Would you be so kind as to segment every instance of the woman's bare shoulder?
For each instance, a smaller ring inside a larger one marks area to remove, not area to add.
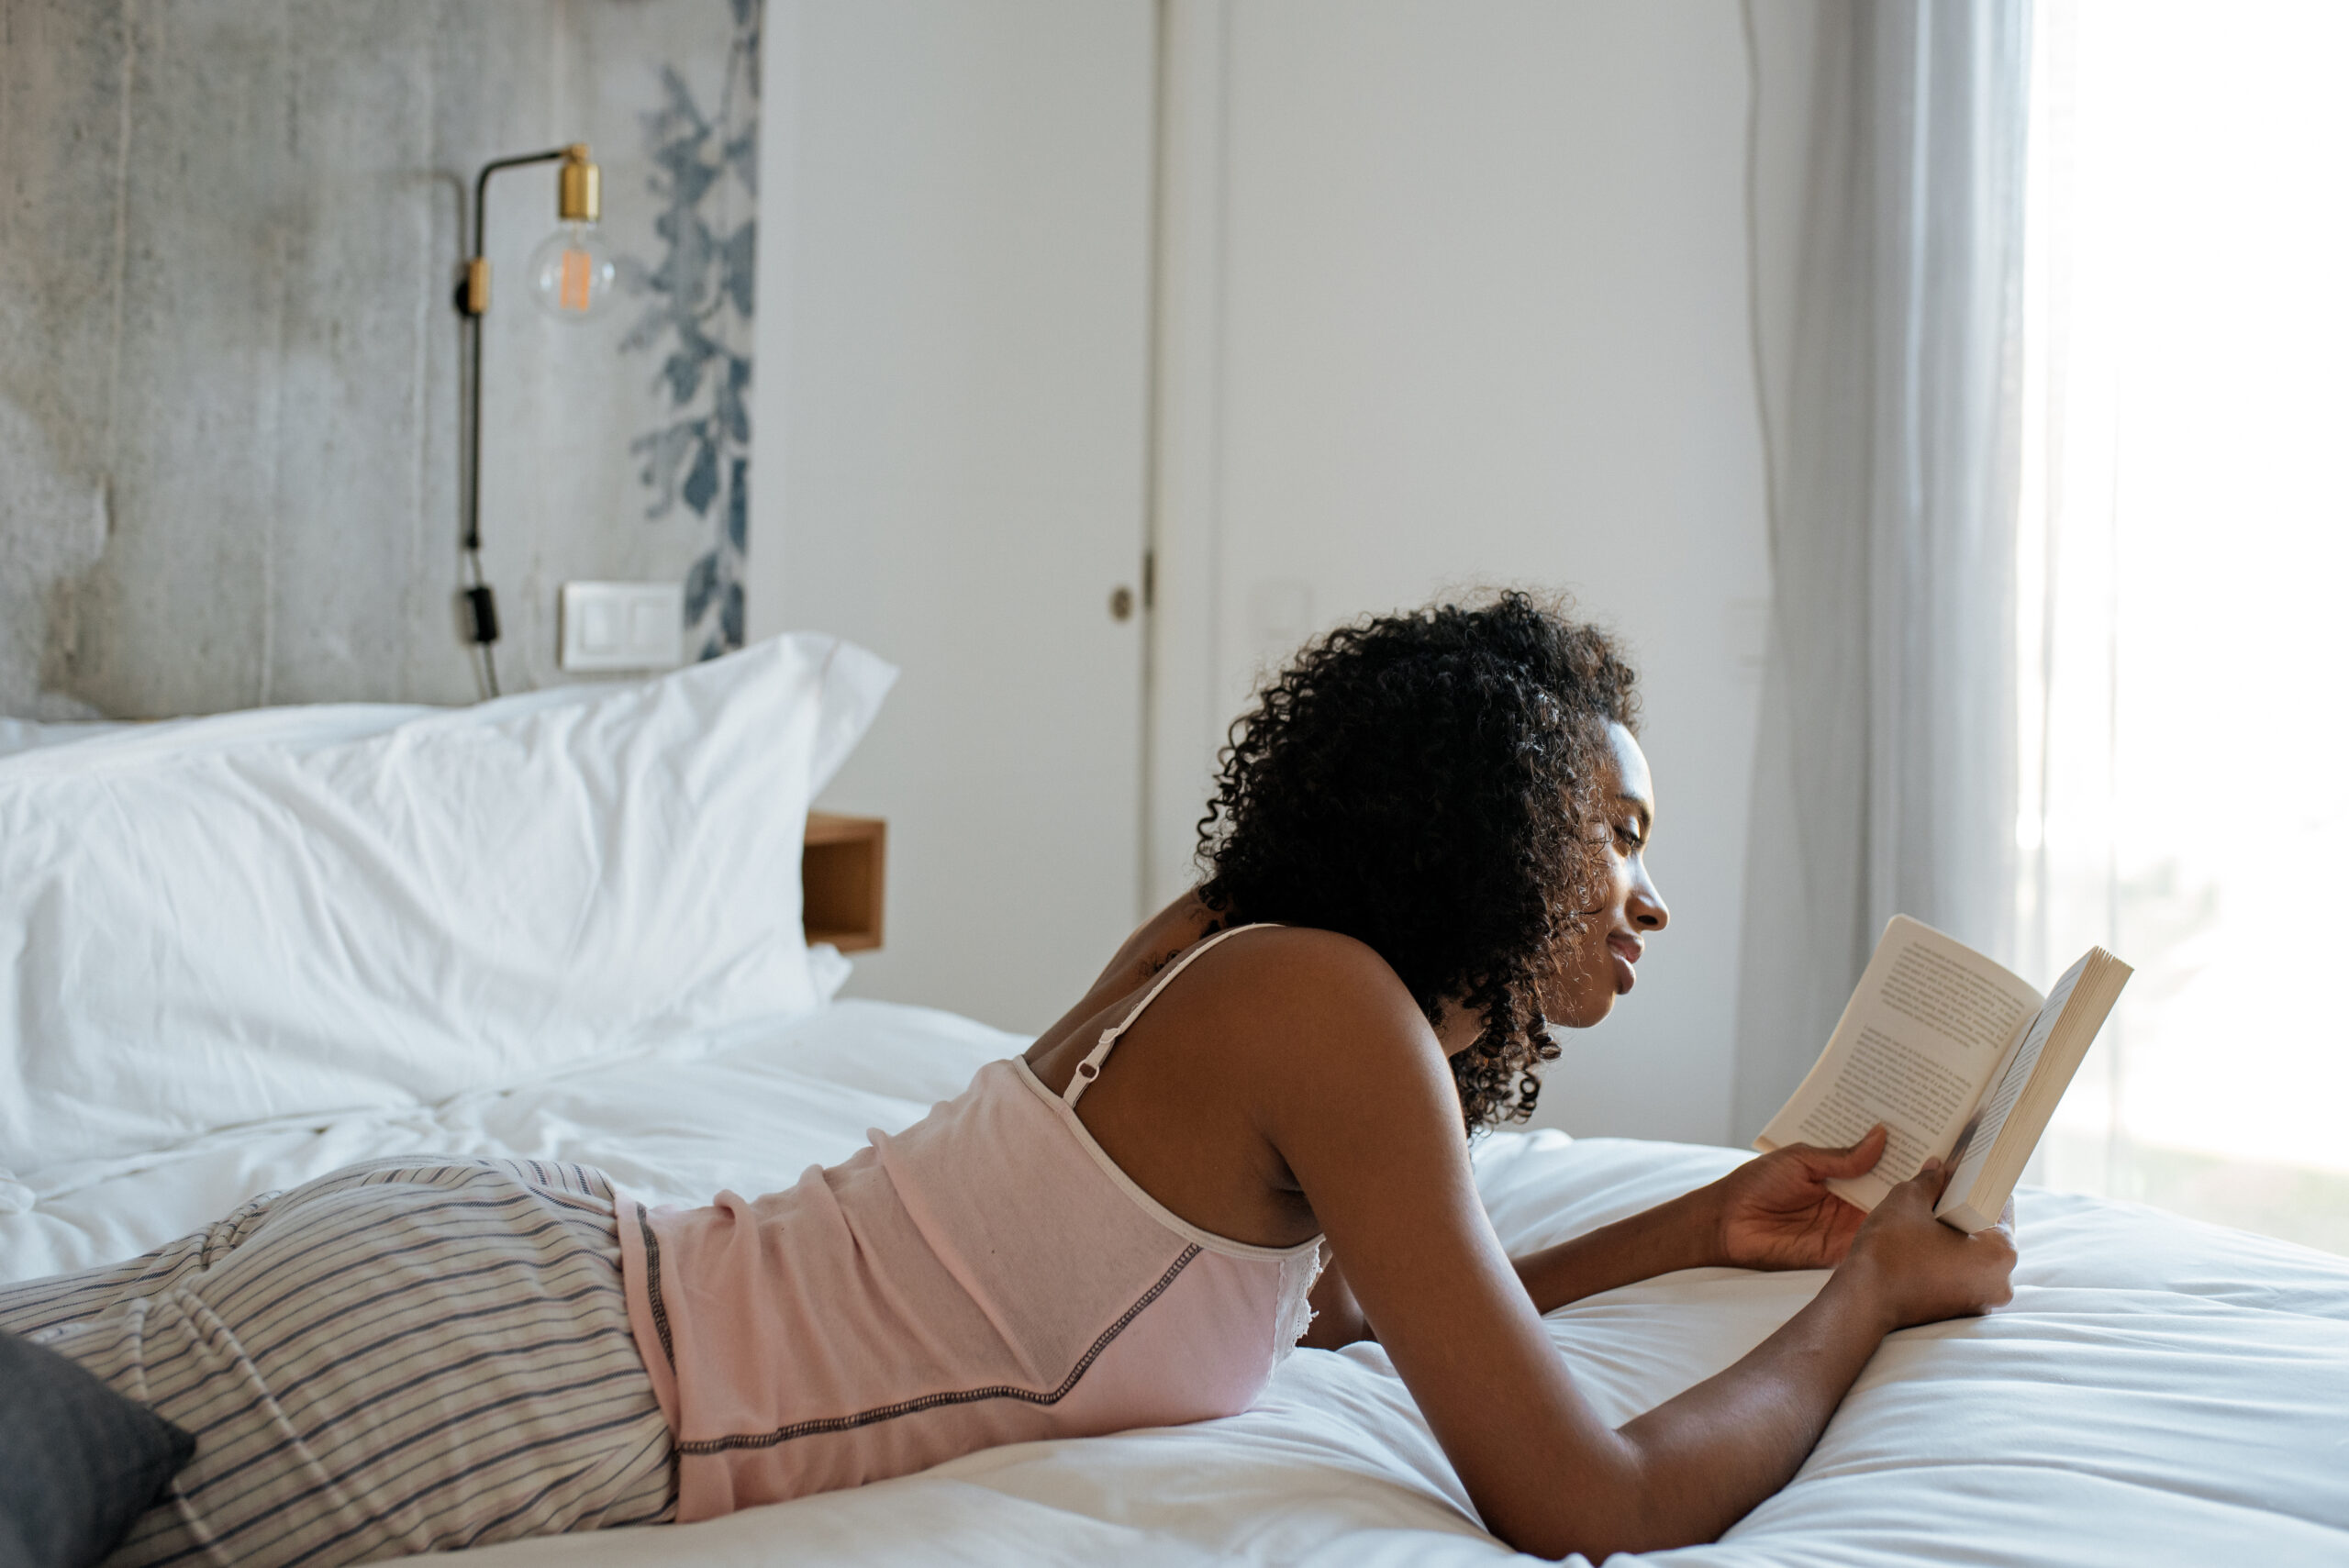
[[[1371,945],[1343,933],[1305,926],[1268,924],[1236,931],[1224,944],[1225,968],[1236,984],[1326,1000],[1343,995],[1410,1005],[1408,993],[1394,971]]]
[[[1136,1021],[1142,1039],[1170,1028],[1181,1033],[1202,1070],[1271,1095],[1301,1092],[1334,1073],[1359,1071],[1378,1060],[1423,1068],[1426,1054],[1441,1051],[1408,989],[1372,947],[1352,937],[1315,928],[1268,924],[1229,931],[1209,950],[1198,952],[1171,990]],[[1215,935],[1216,917],[1200,904],[1178,902],[1137,931],[1087,995],[1035,1041],[1026,1055],[1039,1068],[1129,1011],[1165,973],[1168,964]]]
[[[1326,1093],[1331,1075],[1384,1077],[1380,1066],[1399,1070],[1413,1085],[1427,1083],[1427,1067],[1443,1059],[1433,1032],[1404,983],[1374,948],[1355,938],[1319,929],[1282,926],[1240,932],[1201,961],[1208,1002],[1234,1038],[1251,1038],[1271,1048],[1255,1053],[1262,1071],[1280,1086],[1315,1084]]]

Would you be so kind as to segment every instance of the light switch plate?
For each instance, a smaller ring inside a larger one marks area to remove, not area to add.
[[[683,656],[683,586],[673,583],[569,582],[561,585],[559,667],[568,672],[606,672],[661,669],[679,664]]]

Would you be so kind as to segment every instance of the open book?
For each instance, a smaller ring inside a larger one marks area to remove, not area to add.
[[[1796,1141],[1837,1148],[1855,1142],[1880,1120],[1887,1127],[1888,1145],[1876,1168],[1864,1177],[1830,1182],[1830,1188],[1865,1211],[1937,1156],[1954,1168],[1935,1215],[1968,1234],[1996,1223],[2065,1088],[2132,970],[2103,948],[2092,948],[2043,996],[2021,979],[1964,944],[1906,916],[1895,916],[1887,929],[1822,1054],[1794,1095],[1754,1141],[1765,1151]]]

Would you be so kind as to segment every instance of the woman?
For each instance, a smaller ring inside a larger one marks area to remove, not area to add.
[[[1497,1243],[1470,1176],[1468,1136],[1531,1109],[1552,1024],[1587,1028],[1632,988],[1644,943],[1669,917],[1642,859],[1655,814],[1628,667],[1603,635],[1521,594],[1341,628],[1303,654],[1237,727],[1201,836],[1202,884],[1134,933],[1092,989],[1020,1059],[992,1064],[922,1122],[767,1197],[648,1213],[588,1170],[482,1163],[341,1172],[127,1266],[0,1292],[0,1326],[41,1333],[199,1436],[198,1458],[117,1555],[124,1561],[342,1562],[556,1529],[715,1513],[910,1471],[990,1443],[1194,1420],[1246,1408],[1289,1347],[1381,1340],[1492,1532],[1521,1551],[1589,1555],[1710,1540],[1791,1475],[1887,1331],[2003,1303],[2015,1253],[2004,1226],[1967,1238],[1931,1219],[1938,1173],[1904,1184],[1865,1220],[1823,1184],[1874,1165],[1882,1132],[1848,1150],[1783,1149],[1649,1213],[1512,1262]],[[1598,1419],[1548,1341],[1539,1314],[1583,1296],[1672,1270],[1706,1265],[1835,1269],[1813,1302],[1734,1366],[1617,1429]]]

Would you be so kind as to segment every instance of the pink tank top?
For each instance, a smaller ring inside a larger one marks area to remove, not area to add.
[[[1074,1110],[1120,1036],[1187,964],[1239,928],[1195,944],[1097,1043],[1057,1096],[1018,1058],[983,1066],[966,1090],[896,1136],[871,1130],[868,1146],[839,1166],[809,1169],[792,1188],[749,1201],[726,1191],[707,1208],[651,1208],[621,1199],[623,1273],[632,1329],[677,1444],[682,1521],[909,1473],[990,1445],[1197,1421],[1246,1410],[1308,1323],[1308,1296],[1320,1267],[1319,1239],[1282,1250],[1237,1243],[1184,1222],[1136,1185],[1096,1143]]]

